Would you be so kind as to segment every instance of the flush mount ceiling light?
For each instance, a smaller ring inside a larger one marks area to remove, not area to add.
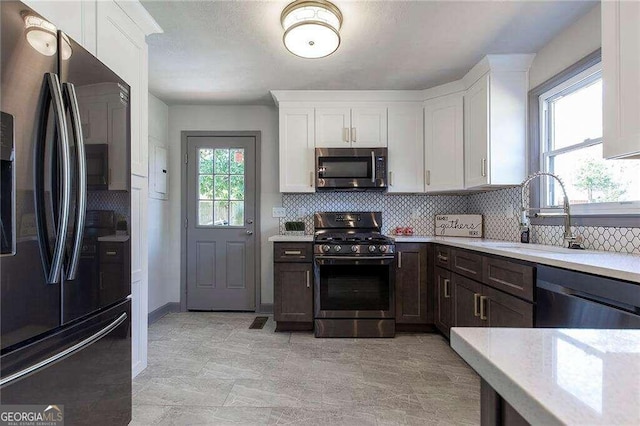
[[[336,51],[340,44],[340,37],[339,32],[342,22],[342,12],[333,4],[324,0],[296,0],[285,8],[281,15],[281,22],[285,32],[283,38],[284,45],[292,54],[305,58],[321,58],[329,55]]]
[[[26,11],[21,14],[25,24],[27,42],[38,52],[46,56],[53,56],[57,51],[57,28],[49,22],[37,16],[30,14]]]

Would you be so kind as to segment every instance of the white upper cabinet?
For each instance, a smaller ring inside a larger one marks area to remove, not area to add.
[[[602,2],[602,33],[603,101],[603,149],[605,158],[640,158],[640,1],[628,1],[612,0]]]
[[[351,137],[351,109],[347,107],[324,107],[315,109],[315,146],[323,148],[339,148],[350,147]]]
[[[424,171],[423,115],[422,103],[414,103],[410,104],[396,105],[388,108],[388,193],[419,193],[424,191],[425,176]]]
[[[429,100],[424,102],[424,123],[425,135],[424,139],[425,185],[425,192],[451,191],[462,190],[464,186],[464,137],[463,102],[464,92],[458,93]],[[391,138],[388,144],[391,148]]]
[[[315,191],[315,177],[314,132],[314,109],[305,107],[280,107],[279,112],[279,172],[280,192],[287,193],[303,193]]]
[[[363,147],[368,148],[387,147],[387,108],[383,107],[360,107],[351,109],[351,133],[350,137],[353,148]]]
[[[372,107],[364,106],[351,108],[347,106],[337,105],[336,106],[315,108],[315,146],[319,148],[342,148],[346,147],[359,148],[387,147],[387,107]]]
[[[147,57],[147,47],[144,33],[114,1],[98,1],[98,25],[97,52],[98,58],[108,66],[129,84],[131,88],[130,98],[131,120],[131,173],[140,176],[147,176],[148,172],[147,109],[148,90]]]
[[[464,77],[468,88],[464,98],[465,132],[464,150],[465,164],[465,188],[494,187],[519,185],[526,176],[527,167],[526,160],[526,122],[528,79],[528,71],[534,55],[488,55]]]

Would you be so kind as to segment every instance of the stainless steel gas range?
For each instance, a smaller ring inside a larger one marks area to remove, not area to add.
[[[395,337],[394,267],[395,246],[393,240],[381,234],[382,217],[380,212],[327,212],[314,214],[315,231],[314,244],[314,307],[315,333],[316,337]]]

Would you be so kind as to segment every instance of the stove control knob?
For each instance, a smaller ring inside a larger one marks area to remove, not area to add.
[[[334,249],[336,252],[340,252],[342,248],[340,245],[336,245],[334,248]]]
[[[351,252],[355,252],[354,253],[358,251],[358,246],[356,245],[352,245],[351,248]]]
[[[323,245],[322,247],[322,251],[325,252],[331,251],[330,250],[330,246],[328,245]]]
[[[388,248],[386,245],[383,245],[379,247],[379,250],[383,253],[387,252]]]
[[[368,247],[369,252],[373,253],[374,252],[376,251],[376,246],[374,245],[372,245]]]

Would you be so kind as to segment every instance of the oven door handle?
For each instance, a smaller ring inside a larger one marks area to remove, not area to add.
[[[346,256],[323,256],[321,257],[315,257],[315,263],[320,266],[325,265],[361,265],[365,264],[370,265],[390,265],[395,261],[393,256],[368,257]]]

